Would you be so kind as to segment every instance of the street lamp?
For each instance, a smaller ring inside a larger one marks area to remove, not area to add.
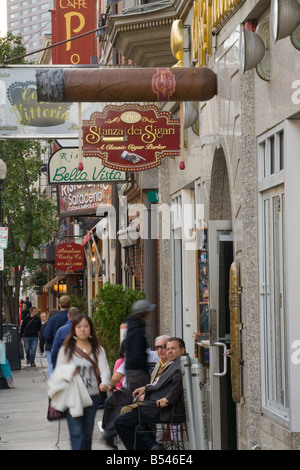
[[[4,182],[7,172],[7,167],[5,162],[1,159],[0,160],[0,227],[2,227],[2,222],[3,224],[2,217],[2,205],[1,201],[2,187],[2,183]],[[2,270],[0,270],[0,340],[4,339],[3,338],[3,334],[2,313]]]

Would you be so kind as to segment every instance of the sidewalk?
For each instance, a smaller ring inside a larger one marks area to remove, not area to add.
[[[47,389],[47,358],[43,357],[37,351],[36,360],[37,368],[27,367],[24,360],[22,360],[21,370],[12,370],[15,388],[13,389],[0,389],[0,450],[70,450],[69,437],[66,420],[49,422],[46,417],[48,404]],[[101,434],[97,422],[102,419],[103,410],[98,410],[95,419],[95,427],[93,437],[93,450],[112,450],[101,440]],[[125,450],[123,445],[121,441],[118,442],[119,450]]]

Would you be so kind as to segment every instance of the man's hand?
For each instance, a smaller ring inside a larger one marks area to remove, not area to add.
[[[167,399],[165,398],[161,398],[163,399],[160,399],[156,401],[156,405],[159,407],[165,407],[169,405],[169,403]]]
[[[144,399],[143,395],[145,395],[145,387],[141,387],[136,389],[135,389],[132,394],[133,398],[135,398],[137,394],[138,396],[138,400],[142,401]]]

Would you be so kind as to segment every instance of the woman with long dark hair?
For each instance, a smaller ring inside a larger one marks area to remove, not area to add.
[[[96,412],[100,404],[100,392],[107,392],[110,381],[110,370],[104,349],[99,345],[91,319],[87,315],[79,314],[73,320],[71,330],[59,351],[56,364],[55,371],[59,373],[59,368],[68,364],[75,366],[74,373],[79,375],[92,401],[91,406],[83,407],[83,416],[72,416],[71,410],[67,408],[66,415],[70,436],[72,450],[91,450],[92,442],[92,437]],[[101,385],[99,378],[99,373],[101,378]],[[94,361],[94,364],[90,361]]]

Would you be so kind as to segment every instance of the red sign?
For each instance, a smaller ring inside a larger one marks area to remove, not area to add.
[[[56,9],[51,11],[52,23],[52,45],[72,38],[76,36],[81,36],[79,39],[74,39],[58,46],[52,47],[52,64],[91,64],[91,56],[95,55],[95,33],[88,34],[82,37],[82,35],[96,28],[95,23],[96,14],[95,5],[95,0],[78,0],[74,1],[66,0],[56,0]]]
[[[60,271],[73,272],[84,269],[84,251],[83,246],[76,243],[63,243],[56,246],[55,261],[55,268]]]
[[[107,105],[102,112],[94,112],[89,120],[83,120],[83,157],[98,157],[102,159],[104,166],[124,171],[143,171],[159,165],[163,157],[180,155],[179,143],[180,129],[180,119],[174,119],[169,112],[162,112],[154,105],[125,104],[121,106]]]

